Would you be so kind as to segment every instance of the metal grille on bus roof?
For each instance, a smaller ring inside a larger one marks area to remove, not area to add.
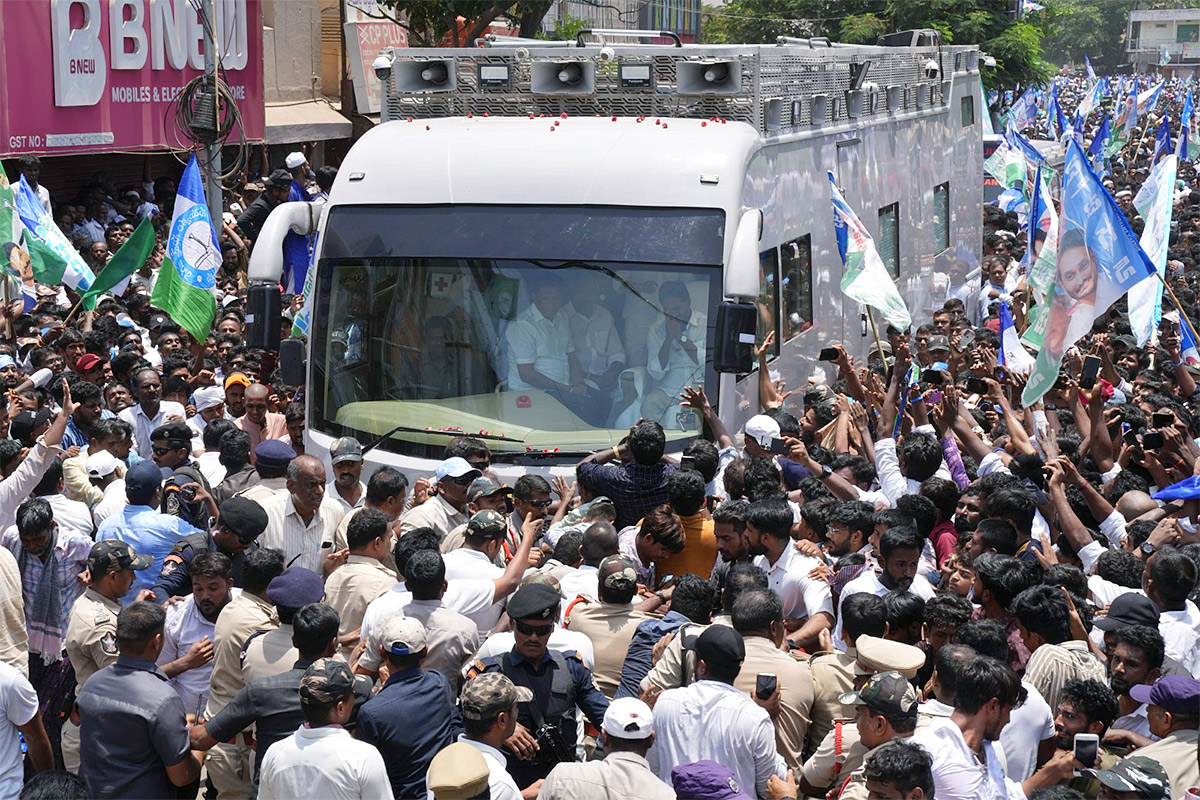
[[[718,117],[746,122],[769,134],[811,124],[814,95],[828,96],[824,123],[835,123],[848,119],[847,92],[851,85],[850,64],[868,59],[872,62],[864,82],[879,86],[873,103],[870,92],[864,92],[861,117],[918,109],[918,85],[928,85],[928,109],[946,105],[941,82],[928,82],[922,68],[929,59],[941,60],[946,77],[978,69],[977,50],[964,47],[914,49],[869,47],[813,49],[803,45],[664,48],[614,46],[615,61],[598,62],[599,48],[531,48],[528,58],[517,58],[515,48],[440,50],[398,49],[397,61],[435,59],[453,55],[458,65],[454,92],[396,93],[390,80],[387,101],[389,118],[420,118],[466,115],[522,116],[532,114],[587,116],[670,116],[695,118]],[[590,95],[535,95],[530,92],[531,64],[536,61],[595,62],[595,89]],[[679,62],[697,62],[736,59],[741,63],[740,89],[737,93],[717,95],[678,94],[675,79]],[[620,86],[617,64],[647,63],[653,66],[653,89],[627,89]],[[481,64],[508,66],[510,80],[508,90],[479,87],[478,71]],[[885,90],[890,86],[902,86],[900,107],[889,109]],[[769,124],[768,101],[778,99],[782,105],[776,124]]]

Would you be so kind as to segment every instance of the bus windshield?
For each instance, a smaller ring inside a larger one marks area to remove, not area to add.
[[[438,459],[451,435],[482,435],[499,461],[573,456],[616,444],[640,417],[660,421],[674,449],[700,433],[701,419],[678,402],[683,387],[701,384],[715,398],[715,374],[711,368],[712,313],[720,299],[723,214],[720,210],[496,207],[352,207],[331,208],[318,275],[311,344],[313,407],[309,425],[331,435],[354,435],[365,443],[401,427],[380,445],[387,451]]]

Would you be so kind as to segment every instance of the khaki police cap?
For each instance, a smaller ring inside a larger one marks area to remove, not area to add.
[[[857,671],[861,674],[865,672],[873,673],[894,670],[911,679],[925,663],[925,653],[917,647],[869,635],[862,635],[855,642],[857,657]]]
[[[465,742],[457,742],[441,750],[431,761],[428,772],[428,787],[436,800],[465,800],[480,795],[488,788],[490,774],[488,766],[481,752],[475,747]]]

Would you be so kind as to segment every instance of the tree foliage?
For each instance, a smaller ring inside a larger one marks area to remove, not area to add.
[[[818,0],[730,0],[724,4],[710,9],[702,27],[705,41],[722,42],[770,43],[778,36],[825,36],[848,43],[872,43],[885,32],[924,28],[938,29],[945,44],[974,44],[997,59],[997,67],[984,77],[992,85],[1025,84],[1042,80],[1051,72],[1042,56],[1042,28],[1014,18],[1009,4],[1003,0]]]
[[[436,47],[441,46],[470,46],[497,18],[506,18],[515,25],[520,35],[532,38],[540,29],[542,21],[552,5],[552,0],[377,0],[382,12],[406,29],[412,46]]]

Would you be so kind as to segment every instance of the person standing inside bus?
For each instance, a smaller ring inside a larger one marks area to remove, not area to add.
[[[656,383],[655,390],[649,393],[642,407],[643,418],[659,420],[667,428],[674,428],[679,394],[684,388],[694,383],[702,383],[705,358],[705,317],[699,312],[693,310],[690,293],[683,281],[666,281],[659,287],[659,301],[664,316],[649,328],[647,372]]]
[[[597,390],[584,384],[580,365],[571,339],[569,322],[563,310],[567,300],[560,278],[552,274],[538,275],[537,283],[530,287],[531,303],[517,317],[506,333],[509,355],[508,391],[540,390],[555,397],[568,409],[591,425],[603,425],[612,402]]]

